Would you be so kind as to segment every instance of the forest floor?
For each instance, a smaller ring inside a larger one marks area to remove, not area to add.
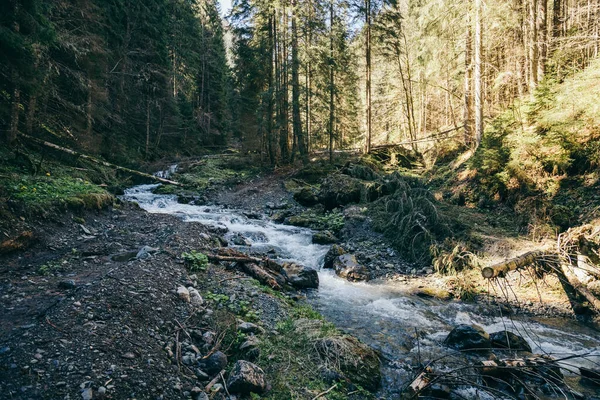
[[[277,399],[283,396],[311,399],[331,387],[333,381],[320,369],[321,361],[310,344],[299,345],[302,333],[295,330],[293,321],[307,318],[312,320],[322,318],[302,302],[303,293],[277,293],[243,274],[222,265],[209,264],[206,270],[190,271],[181,255],[194,250],[209,252],[222,245],[221,232],[196,223],[184,222],[172,216],[148,214],[134,205],[117,201],[113,206],[94,211],[79,208],[48,219],[23,217],[12,232],[24,229],[33,231],[35,239],[21,250],[0,256],[0,398],[44,398],[184,398],[203,399],[204,389],[213,399],[225,398],[225,379],[218,379],[222,370],[228,373],[234,360],[250,357],[239,347],[254,335],[240,330],[241,321],[256,323],[259,340],[249,347],[259,349],[251,358],[265,370],[273,388],[267,398]],[[488,287],[476,270],[452,276],[434,274],[432,269],[403,261],[384,236],[371,230],[367,217],[361,223],[348,225],[341,231],[339,243],[369,269],[375,279],[396,281],[410,288],[415,294],[449,299],[453,297],[467,301],[495,300],[508,312],[515,309],[530,315],[574,317],[574,307],[557,280],[548,275],[542,282],[525,275],[515,275],[498,288]],[[223,183],[210,184],[199,201],[273,217],[302,215],[312,211],[296,202],[289,184],[297,170],[282,169],[271,173],[253,171]],[[491,216],[465,210],[465,219],[478,223],[489,259],[503,259],[540,244],[508,234],[486,222]],[[369,398],[369,394],[349,383],[335,388],[328,398]],[[176,290],[181,286],[196,288],[204,299],[204,306],[196,308],[180,298]],[[361,207],[350,205],[336,214],[344,225]],[[230,358],[225,364],[210,357],[220,350]],[[343,335],[327,324],[323,334]],[[205,365],[210,359],[218,364],[216,368]]]

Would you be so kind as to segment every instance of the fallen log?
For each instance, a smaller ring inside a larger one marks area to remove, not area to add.
[[[31,141],[44,146],[81,158],[106,167],[111,168],[131,174],[139,176],[162,183],[177,186],[183,186],[181,183],[167,179],[158,177],[150,174],[124,167],[113,164],[73,150],[42,140],[32,137],[22,133],[19,133],[20,136]]]
[[[280,273],[284,270],[282,266],[269,258],[260,258],[249,256],[231,249],[227,249],[222,251],[224,255],[207,254],[209,261],[218,262],[226,262],[235,263],[246,273],[259,281],[275,290],[282,290],[287,282],[286,278]]]
[[[248,263],[252,263],[259,264],[272,271],[276,273],[281,273],[283,266],[267,257],[261,258],[249,256],[241,252],[231,249],[225,249],[219,252],[222,254],[216,254],[208,255],[209,260],[219,262],[227,262]]]
[[[587,300],[590,304],[596,311],[600,311],[600,300],[595,297],[587,288],[584,284],[581,283],[572,269],[572,266],[561,262],[561,270],[564,277],[572,288],[580,295]]]
[[[549,256],[556,257],[555,254],[545,251],[532,251],[515,258],[490,266],[482,268],[482,276],[487,279],[492,279],[492,278],[505,276],[508,272],[522,268],[535,263]]]
[[[242,270],[262,283],[270,287],[275,290],[281,291],[282,287],[274,276],[264,269],[253,263],[240,263]]]

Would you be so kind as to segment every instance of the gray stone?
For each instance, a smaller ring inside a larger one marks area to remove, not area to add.
[[[368,281],[370,278],[370,274],[366,267],[358,263],[358,262],[355,256],[350,254],[345,254],[336,258],[333,263],[333,267],[337,275],[350,281]]]
[[[188,290],[191,304],[197,307],[201,307],[204,303],[203,299],[199,293],[196,289],[192,287],[188,287]]]
[[[473,351],[480,350],[489,350],[491,346],[490,336],[479,326],[475,325],[459,325],[451,331],[444,341],[447,346],[452,347],[458,350],[469,350]]]
[[[325,255],[323,268],[333,268],[333,264],[336,258],[346,253],[346,249],[345,251],[341,246],[334,244]]]
[[[256,365],[247,361],[240,360],[235,363],[228,380],[227,384],[229,391],[233,393],[246,394],[253,392],[254,393],[263,393],[268,390],[268,383],[267,383],[264,371]]]
[[[524,338],[509,331],[501,331],[493,333],[489,335],[492,347],[502,349],[509,349],[519,351],[523,351],[532,352],[532,348]]]
[[[177,293],[180,299],[184,300],[184,301],[189,303],[191,299],[190,298],[190,294],[188,289],[182,286],[179,286],[177,289]]]
[[[159,249],[157,248],[153,248],[149,246],[143,246],[137,253],[135,257],[137,259],[144,259],[148,258],[153,254],[159,251]]]
[[[83,399],[84,400],[92,400],[93,397],[93,393],[92,388],[84,388],[86,389],[82,389],[81,395]]]
[[[318,272],[314,269],[296,264],[292,263],[286,263],[283,267],[283,271],[285,275],[287,281],[293,286],[299,288],[318,288],[319,282]]]
[[[218,373],[226,367],[227,363],[227,357],[222,351],[218,351],[214,353],[207,359],[203,361],[201,366],[204,371],[210,375],[214,375]]]
[[[250,333],[254,334],[259,333],[263,333],[264,329],[255,324],[248,322],[241,322],[238,326],[238,330],[242,332],[247,334]]]
[[[330,244],[336,243],[338,240],[330,231],[324,231],[320,232],[315,232],[313,235],[312,239],[312,243],[325,245]]]
[[[69,290],[74,289],[76,288],[76,284],[74,280],[67,280],[59,282],[58,287],[61,289],[65,289]]]

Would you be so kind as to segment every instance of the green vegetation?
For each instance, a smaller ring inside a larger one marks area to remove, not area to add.
[[[181,257],[185,262],[191,272],[204,271],[208,268],[208,257],[204,253],[198,252],[194,250],[189,251],[191,252],[186,252],[182,253]]]
[[[316,209],[310,209],[300,214],[290,217],[287,221],[287,223],[297,226],[306,227],[317,230],[328,230],[335,234],[337,234],[344,226],[344,214],[338,209],[327,212]]]

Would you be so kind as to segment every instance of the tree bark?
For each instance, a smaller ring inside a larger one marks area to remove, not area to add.
[[[300,92],[299,73],[298,40],[297,17],[297,0],[291,0],[292,12],[292,104],[293,134],[298,147],[301,159],[304,164],[308,164],[308,155],[306,149],[304,136],[302,126],[300,107]]]
[[[334,7],[333,0],[330,0],[330,38],[329,71],[329,116],[328,123],[329,145],[329,162],[333,164],[333,148],[334,136],[335,100],[334,96],[335,84],[334,61]]]
[[[371,64],[371,15],[371,0],[365,0],[365,14],[366,36],[365,40],[366,56],[366,123],[367,127],[366,144],[366,153],[371,153],[372,129],[372,104],[371,81],[372,77]]]
[[[471,88],[473,76],[472,59],[472,30],[470,22],[470,18],[468,18],[466,34],[465,57],[465,69],[464,92],[464,111],[463,115],[464,125],[464,142],[467,147],[473,142],[472,121],[472,93]]]
[[[475,115],[475,139],[477,148],[480,145],[483,134],[483,104],[481,60],[482,44],[482,34],[481,11],[481,0],[475,0],[475,36],[474,47],[475,45],[474,54],[475,52],[474,77]]]

